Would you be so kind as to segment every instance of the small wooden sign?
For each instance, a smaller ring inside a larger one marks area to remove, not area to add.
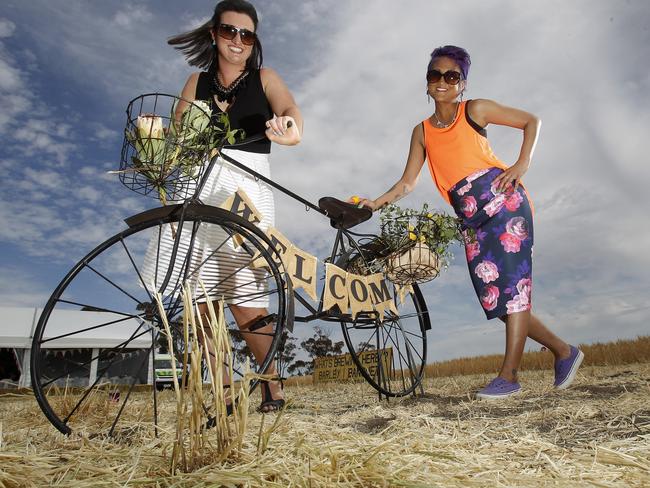
[[[352,359],[350,353],[342,355],[321,357],[314,360],[314,368],[313,379],[314,383],[319,383],[335,381],[340,382],[347,381],[364,380]],[[368,350],[358,354],[360,362],[373,378],[377,378],[378,372],[377,350]],[[392,348],[380,349],[378,354],[381,358],[382,375],[389,376],[392,372]]]

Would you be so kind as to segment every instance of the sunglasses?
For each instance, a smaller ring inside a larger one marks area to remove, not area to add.
[[[450,85],[455,85],[459,83],[462,79],[462,75],[458,71],[450,70],[443,73],[435,69],[432,69],[427,72],[426,78],[428,83],[434,83],[438,82],[442,78],[444,78],[445,82]]]
[[[247,46],[251,46],[254,44],[257,37],[255,33],[247,29],[239,28],[232,25],[222,23],[218,26],[217,31],[217,35],[222,38],[228,40],[233,40],[239,32],[239,34],[242,44]]]

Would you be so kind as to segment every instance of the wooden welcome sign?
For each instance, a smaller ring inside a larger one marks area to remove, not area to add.
[[[314,368],[313,379],[314,383],[334,381],[343,381],[362,380],[363,378],[358,370],[349,353],[344,355],[320,357],[314,359]],[[357,354],[357,357],[371,377],[376,379],[379,373],[379,364],[377,350],[369,350]],[[392,348],[388,348],[379,350],[379,356],[381,359],[381,375],[388,377],[391,375],[392,355]]]
[[[379,273],[367,276],[350,273],[332,264],[327,263],[323,299],[323,310],[329,310],[336,305],[344,315],[348,310],[354,320],[360,312],[377,312],[379,319],[383,320],[385,311],[389,310],[397,314],[395,304],[383,274]],[[281,262],[289,274],[295,289],[302,288],[314,301],[318,300],[316,287],[317,277],[317,258],[294,245],[278,230],[272,227],[267,230],[266,234],[280,257]],[[242,217],[252,223],[262,222],[262,216],[244,191],[240,187],[236,193],[226,200],[221,207]],[[252,267],[266,266],[265,260],[258,255],[253,260]],[[403,301],[405,293],[409,291],[408,287],[400,290],[400,297]],[[242,239],[235,236],[236,242],[240,245]]]

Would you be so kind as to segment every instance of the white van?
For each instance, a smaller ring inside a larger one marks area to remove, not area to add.
[[[173,388],[173,376],[172,361],[174,361],[178,380],[180,383],[182,376],[182,366],[176,358],[169,354],[156,354],[154,362],[155,384],[156,388],[159,390],[166,388]]]

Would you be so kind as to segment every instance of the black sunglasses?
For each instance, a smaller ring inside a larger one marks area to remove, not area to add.
[[[432,69],[427,72],[426,78],[428,83],[434,83],[438,82],[442,78],[444,78],[445,82],[450,85],[456,85],[461,81],[462,77],[461,73],[457,71],[451,70],[447,71],[443,73],[436,69]]]
[[[227,40],[233,40],[236,36],[239,33],[242,44],[249,46],[253,45],[257,37],[255,32],[249,31],[251,30],[236,27],[232,25],[223,23],[218,25],[217,31],[217,35]]]

